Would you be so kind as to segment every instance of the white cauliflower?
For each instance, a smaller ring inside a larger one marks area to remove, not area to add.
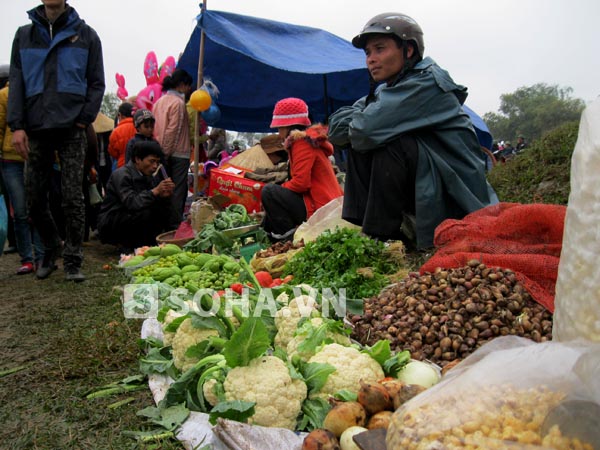
[[[330,374],[325,384],[316,396],[323,397],[332,396],[337,392],[341,390],[346,390],[357,393],[360,388],[360,381],[371,382],[376,382],[384,378],[384,373],[382,368],[377,361],[353,347],[346,347],[336,343],[325,345],[322,350],[309,359],[308,363],[326,363],[335,367],[336,371]]]
[[[223,384],[227,401],[241,400],[242,401],[255,402],[255,414],[249,418],[249,423],[269,427],[279,427],[294,430],[296,426],[296,420],[301,410],[301,406],[307,395],[307,386],[302,380],[292,379],[285,363],[277,357],[271,356],[266,356],[253,359],[247,366],[233,368],[227,375]]]
[[[186,314],[171,309],[167,313],[164,318],[164,320],[161,327],[163,332],[163,346],[167,346],[171,345],[174,335],[175,337],[175,332],[166,331],[167,326],[173,322],[177,318],[181,317]]]
[[[167,326],[173,322],[174,320],[187,314],[188,310],[194,309],[194,305],[193,301],[186,301],[181,311],[178,311],[171,309],[168,310],[164,318],[161,326],[163,334],[163,345],[167,346],[171,345],[175,332],[166,331]]]
[[[214,389],[218,382],[216,379],[212,378],[205,381],[202,387],[204,397],[211,406],[215,406],[219,401],[218,396],[214,393]]]
[[[315,354],[315,350],[306,350],[302,352],[298,352],[298,346],[308,337],[308,333],[303,332],[301,333],[297,333],[288,343],[286,350],[287,355],[290,359],[297,354],[302,360],[306,361]],[[349,336],[344,334],[335,332],[328,330],[325,335],[325,337],[333,340],[334,342],[344,346],[348,346],[352,343]],[[324,320],[321,318],[311,318],[310,322],[314,328],[317,328],[323,324]]]
[[[288,305],[278,310],[275,316],[275,325],[278,331],[274,339],[274,346],[285,349],[295,333],[298,324],[303,317],[308,317],[316,311],[316,301],[311,297],[307,295],[302,295],[291,300]]]
[[[171,342],[174,364],[180,371],[185,371],[194,365],[199,360],[196,358],[191,358],[186,356],[185,354],[188,348],[201,342],[206,340],[212,336],[218,336],[218,332],[213,329],[201,329],[193,327],[191,318],[188,318],[181,323],[176,332]]]

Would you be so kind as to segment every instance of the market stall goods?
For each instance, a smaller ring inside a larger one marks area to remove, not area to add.
[[[421,275],[413,273],[403,281],[386,289],[378,296],[365,300],[364,315],[353,315],[349,318],[354,325],[352,337],[364,344],[371,344],[381,339],[388,339],[394,349],[410,350],[413,359],[427,359],[443,366],[456,359],[463,359],[484,343],[499,336],[512,335],[524,336],[538,343],[550,340],[552,336],[552,314],[533,300],[511,270],[488,267],[477,260],[472,260],[462,268],[445,270],[438,268],[434,272]]]
[[[527,339],[507,335],[486,344],[448,373],[441,382],[396,410],[388,429],[386,445],[388,450],[433,449],[455,449],[462,448],[487,450],[496,449],[571,449],[592,450],[599,441],[599,416],[577,417],[584,427],[573,427],[564,414],[555,415],[557,408],[564,410],[578,398],[578,405],[589,405],[590,411],[598,411],[598,391],[594,389],[599,375],[597,361],[599,345],[584,341],[535,343]]]

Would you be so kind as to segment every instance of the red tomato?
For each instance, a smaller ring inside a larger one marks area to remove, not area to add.
[[[273,288],[279,286],[283,284],[283,280],[280,278],[275,278],[269,287],[269,288]]]
[[[265,271],[259,271],[255,273],[255,276],[261,287],[270,287],[270,286],[273,282],[272,276],[271,276],[269,272]]]
[[[230,287],[232,291],[236,293],[241,295],[244,287],[241,283],[233,283]]]

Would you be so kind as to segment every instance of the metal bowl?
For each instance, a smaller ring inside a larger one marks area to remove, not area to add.
[[[229,238],[234,238],[255,230],[259,228],[261,224],[249,224],[251,225],[247,225],[239,227],[223,230],[222,233],[225,236]]]

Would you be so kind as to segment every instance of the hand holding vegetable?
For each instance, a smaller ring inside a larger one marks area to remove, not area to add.
[[[175,185],[171,178],[168,178],[163,180],[155,187],[152,190],[153,195],[157,197],[169,197],[172,195]]]

